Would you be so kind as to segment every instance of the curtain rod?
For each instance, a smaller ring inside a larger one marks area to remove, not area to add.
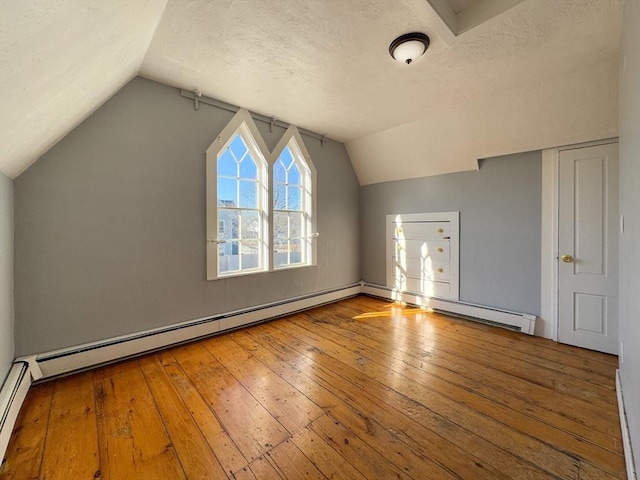
[[[240,107],[203,95],[197,92],[181,89],[180,92],[181,96],[188,98],[194,101],[194,106],[197,111],[199,107],[199,103],[202,103],[235,113],[240,109]],[[249,113],[254,120],[269,124],[272,131],[274,125],[280,127],[287,129],[291,124],[263,115],[250,111]],[[313,138],[320,140],[323,147],[328,138],[327,136],[302,128],[298,127],[300,133]]]

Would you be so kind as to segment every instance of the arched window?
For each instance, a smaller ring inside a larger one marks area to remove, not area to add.
[[[267,150],[247,110],[240,110],[207,151],[207,180],[208,278],[212,279],[240,274],[267,270],[269,266],[268,243],[268,192],[267,163],[264,154]]]
[[[315,239],[315,193],[316,171],[298,129],[293,126],[289,127],[271,154],[267,148],[249,112],[241,109],[207,150],[207,276],[209,280],[278,269],[290,268],[316,264]]]
[[[272,167],[272,197],[273,265],[275,269],[314,264],[315,258],[313,246],[314,228],[314,194],[315,172],[312,162],[296,127],[289,128],[274,151],[275,162]]]

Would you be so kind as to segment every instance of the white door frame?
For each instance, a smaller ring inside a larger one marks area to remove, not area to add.
[[[559,161],[559,152],[561,151],[600,145],[604,145],[618,142],[618,137],[595,141],[546,149],[542,150],[542,184],[541,227],[541,310],[540,321],[536,322],[536,329],[535,334],[558,341],[558,322],[557,317],[558,305],[558,205],[559,187],[558,183]]]

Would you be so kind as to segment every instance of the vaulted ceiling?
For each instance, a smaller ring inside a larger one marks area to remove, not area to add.
[[[346,144],[361,184],[477,168],[477,158],[616,135],[618,55],[622,5],[619,0],[115,0],[1,0],[0,5],[0,171],[14,178],[137,75],[207,95],[324,134]],[[409,66],[392,61],[387,46],[396,36],[411,31],[427,32],[433,43],[423,58]]]

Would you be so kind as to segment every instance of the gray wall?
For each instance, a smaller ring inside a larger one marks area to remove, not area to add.
[[[348,284],[359,280],[358,243],[358,183],[343,144],[329,141],[322,148],[318,139],[304,138],[317,171],[318,229],[318,266],[206,282],[205,217],[205,151],[234,114],[205,104],[196,111],[191,100],[181,97],[178,90],[141,78],[135,79],[15,180],[16,350],[19,355],[41,352],[248,307]],[[269,148],[273,148],[285,130],[257,122]]]
[[[620,212],[625,218],[625,230],[620,236],[620,261],[619,278],[620,318],[619,331],[620,339],[624,341],[624,354],[620,359],[620,367],[624,399],[636,465],[636,469],[640,469],[640,27],[640,3],[636,0],[626,0],[625,5],[623,31],[621,45],[621,62],[619,119],[620,161]]]
[[[531,152],[483,160],[479,171],[458,173],[370,185],[361,187],[361,260],[363,280],[384,285],[386,281],[385,265],[385,218],[387,214],[460,211],[460,297],[463,301],[535,314],[540,314],[540,270],[541,152]]]
[[[14,359],[14,302],[13,298],[14,288],[14,226],[13,203],[13,184],[12,180],[0,173],[0,387],[4,381]]]

